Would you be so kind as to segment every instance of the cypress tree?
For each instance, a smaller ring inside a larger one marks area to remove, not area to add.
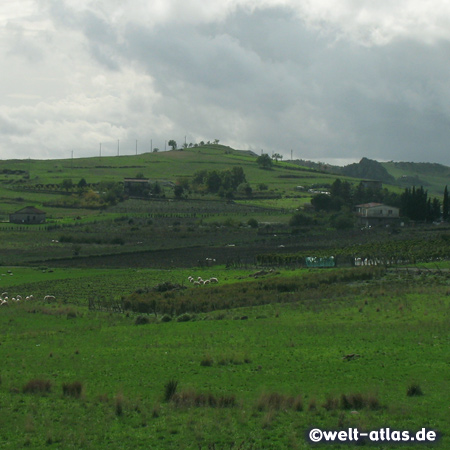
[[[448,189],[446,184],[444,191],[443,204],[443,220],[446,221],[448,220],[449,214],[449,204]]]

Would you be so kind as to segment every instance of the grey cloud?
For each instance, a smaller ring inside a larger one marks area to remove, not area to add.
[[[118,70],[125,65],[135,65],[153,78],[155,87],[162,97],[146,107],[170,118],[173,130],[183,135],[187,132],[196,137],[217,138],[257,149],[276,150],[288,154],[293,147],[298,157],[320,158],[358,158],[365,156],[380,159],[411,160],[428,160],[450,164],[445,148],[450,136],[450,91],[448,87],[450,44],[444,40],[431,45],[421,44],[418,40],[398,39],[381,46],[368,46],[322,34],[319,29],[310,29],[287,8],[256,9],[253,13],[239,8],[224,21],[201,25],[166,23],[150,28],[130,21],[120,30],[101,16],[90,11],[65,20],[63,12],[54,2],[54,17],[67,26],[80,29],[86,38],[91,53],[97,61],[110,70]]]

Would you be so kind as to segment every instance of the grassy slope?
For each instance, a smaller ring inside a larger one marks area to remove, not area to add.
[[[450,168],[439,164],[423,163],[393,162],[386,162],[381,163],[391,175],[400,180],[401,176],[417,177],[423,182],[423,186],[429,193],[432,196],[442,197],[445,185],[450,184]],[[416,186],[416,187],[420,187],[420,183]]]
[[[188,150],[140,154],[136,156],[100,157],[57,160],[9,160],[0,162],[0,169],[20,170],[29,171],[31,184],[59,184],[65,179],[71,178],[75,184],[83,177],[89,184],[101,181],[121,181],[126,177],[135,177],[138,172],[153,180],[175,180],[181,177],[189,177],[199,170],[223,170],[236,165],[243,167],[248,181],[254,188],[260,183],[268,184],[271,189],[279,190],[280,194],[289,193],[293,194],[295,186],[328,183],[332,183],[336,176],[306,170],[281,162],[274,164],[274,170],[262,170],[258,168],[255,157],[221,146],[207,146]],[[0,213],[5,214],[28,203],[39,206],[53,196],[52,194],[21,191],[14,191],[15,182],[22,180],[22,175],[0,174]],[[284,178],[290,176],[295,178]],[[22,200],[18,201],[19,196]]]

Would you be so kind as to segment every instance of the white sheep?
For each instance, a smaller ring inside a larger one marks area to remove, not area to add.
[[[211,279],[210,277],[210,282],[213,283],[218,283],[218,278],[214,277],[212,277]]]
[[[44,302],[50,302],[55,300],[56,299],[55,296],[51,295],[46,295],[44,298]]]
[[[204,282],[205,286],[206,284],[210,284],[211,281],[209,280],[205,280]]]

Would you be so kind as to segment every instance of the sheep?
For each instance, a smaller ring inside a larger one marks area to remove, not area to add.
[[[206,284],[210,284],[211,281],[209,280],[205,280],[204,282],[205,286]]]
[[[193,285],[194,284],[196,286],[198,286],[202,284],[198,281],[194,281]]]
[[[22,299],[21,295],[16,295],[16,300],[20,300],[18,301],[22,300]]]
[[[49,302],[54,301],[56,299],[55,296],[51,295],[47,295],[44,297],[44,301]]]
[[[9,306],[9,304],[7,300],[3,300],[0,302],[0,306]]]
[[[211,279],[210,277],[210,282],[213,283],[218,283],[218,278],[214,277],[212,277]]]
[[[2,297],[2,298],[8,295],[8,292],[3,292],[0,297]]]

